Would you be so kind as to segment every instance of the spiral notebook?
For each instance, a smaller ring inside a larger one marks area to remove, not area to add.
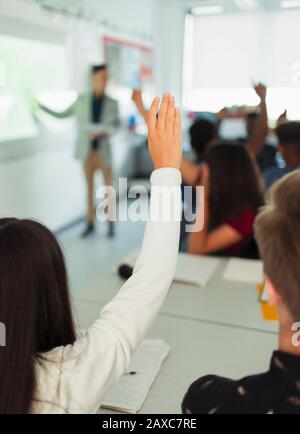
[[[139,412],[163,364],[170,352],[170,347],[162,340],[144,340],[134,354],[127,371],[120,380],[116,383],[105,397],[102,404],[102,409],[111,410],[124,413],[135,414]]]

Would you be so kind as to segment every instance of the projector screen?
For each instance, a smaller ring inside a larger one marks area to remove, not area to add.
[[[271,117],[275,117],[287,107],[290,117],[300,118],[300,109],[297,100],[300,95],[300,54],[296,42],[300,40],[300,10],[286,11],[228,14],[200,17],[188,17],[187,26],[185,64],[185,75],[184,92],[185,107],[194,110],[217,110],[225,106],[238,105],[256,105],[258,101],[252,90],[252,81],[262,81],[268,85]]]
[[[51,102],[51,106],[55,107],[55,99],[59,100],[60,92],[66,90],[68,82],[65,49],[64,45],[59,45],[42,42],[3,35],[0,34],[0,142],[16,139],[34,137],[37,133],[37,128],[34,120],[32,106],[35,97],[41,97],[44,103]]]

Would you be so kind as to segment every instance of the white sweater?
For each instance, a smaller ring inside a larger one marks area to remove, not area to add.
[[[116,381],[126,372],[131,356],[145,335],[158,313],[170,287],[175,272],[178,254],[179,234],[180,223],[174,219],[168,222],[163,219],[154,221],[148,220],[141,252],[132,276],[124,285],[117,296],[104,308],[99,317],[87,332],[85,336],[78,339],[73,345],[57,348],[43,356],[45,361],[36,363],[36,370],[37,386],[32,407],[32,413],[96,413],[100,407],[102,399]],[[175,200],[168,205],[165,199],[163,206],[171,208],[175,206],[180,209],[181,196],[180,192],[181,176],[179,170],[167,168],[154,171],[151,178],[152,189],[150,210],[155,211],[161,210],[162,204],[159,199],[159,195],[162,191],[164,186],[176,187]]]

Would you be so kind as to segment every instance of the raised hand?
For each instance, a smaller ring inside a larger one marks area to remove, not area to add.
[[[279,126],[287,122],[287,110],[285,110],[279,117],[277,121],[277,126]]]
[[[132,99],[134,103],[138,106],[142,104],[143,104],[142,97],[142,93],[141,89],[134,89],[132,93]]]
[[[182,152],[181,127],[181,114],[179,109],[175,105],[175,101],[174,97],[168,94],[165,94],[159,109],[159,98],[155,98],[148,114],[148,131],[149,151],[156,169],[164,168],[167,167],[179,169],[181,164]]]
[[[142,91],[141,89],[134,89],[132,95],[132,100],[135,104],[140,114],[141,114],[145,121],[146,122],[148,121],[147,116],[148,118],[148,109],[147,111],[144,105]]]
[[[260,98],[260,99],[265,101],[266,100],[267,92],[267,88],[264,84],[260,83],[258,83],[258,84],[254,86],[254,89],[257,94]]]
[[[228,117],[229,113],[229,109],[226,107],[222,108],[217,114],[217,118],[220,120],[226,119]]]

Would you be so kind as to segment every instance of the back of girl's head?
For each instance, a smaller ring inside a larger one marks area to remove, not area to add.
[[[72,344],[75,339],[75,334],[69,297],[67,274],[63,255],[58,243],[53,234],[41,224],[30,220],[0,219],[0,321],[6,326],[6,347],[0,348],[0,413],[24,413],[29,412],[35,386],[34,365],[40,354],[47,352],[57,347]]]
[[[194,151],[199,159],[203,159],[207,146],[215,137],[215,125],[211,122],[207,120],[203,119],[202,120],[198,120],[194,122],[190,129],[191,146]]]
[[[234,217],[238,217],[245,211],[250,208],[256,211],[263,203],[263,193],[262,184],[256,164],[245,147],[239,144],[220,143],[210,147],[207,152],[205,159],[210,169],[210,218],[214,224],[222,224],[228,219]]]
[[[275,184],[271,191],[271,205],[267,208],[257,217],[255,225],[255,232],[262,258],[264,262],[265,273],[266,273],[282,297],[291,315],[295,321],[300,321],[300,253],[300,171],[295,171]]]

